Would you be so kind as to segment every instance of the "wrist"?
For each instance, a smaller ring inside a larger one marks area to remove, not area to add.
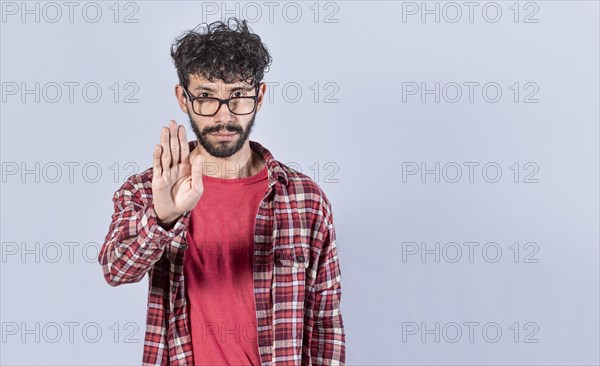
[[[158,212],[157,212],[155,208],[153,208],[155,214],[157,219],[157,223],[162,227],[168,230],[168,229],[172,228],[177,220],[181,215],[163,215]]]
[[[164,221],[157,219],[157,222],[159,226],[166,230],[169,230],[173,228],[175,223],[178,220]]]

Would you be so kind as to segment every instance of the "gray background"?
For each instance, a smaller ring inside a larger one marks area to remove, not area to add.
[[[76,3],[71,20],[64,3],[27,2],[28,14],[20,2],[2,2],[1,43],[2,262],[1,271],[2,364],[137,364],[141,362],[147,298],[147,277],[141,283],[112,288],[105,283],[96,256],[109,227],[113,193],[130,174],[147,169],[162,126],[173,118],[187,126],[188,136],[193,136],[187,116],[179,110],[173,92],[177,80],[168,49],[175,36],[203,21],[234,15],[248,18],[271,52],[274,62],[264,81],[276,87],[258,115],[251,139],[261,142],[279,160],[311,176],[323,188],[333,205],[342,275],[342,312],[347,333],[347,365],[447,365],[452,364],[595,365],[599,364],[599,188],[599,7],[597,1],[474,2],[472,19],[464,2],[306,2],[244,3],[155,1]],[[423,169],[434,171],[439,162],[439,173],[421,175]],[[438,96],[424,92],[438,84]],[[471,101],[467,85],[476,85]],[[96,102],[95,86],[103,93]],[[426,7],[435,11],[421,18]],[[456,102],[457,84],[463,94]],[[71,100],[68,85],[75,85]]]

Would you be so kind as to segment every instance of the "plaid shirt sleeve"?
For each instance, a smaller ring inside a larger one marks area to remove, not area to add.
[[[169,242],[185,228],[189,215],[182,215],[177,221],[174,227],[167,231],[158,224],[152,201],[151,179],[144,175],[137,174],[130,177],[113,195],[114,211],[108,233],[104,243],[99,253],[98,260],[102,266],[106,282],[112,286],[130,283],[139,282],[144,276],[161,257]]]
[[[345,334],[342,316],[340,311],[341,289],[341,273],[339,264],[335,230],[332,213],[325,197],[326,216],[323,222],[324,238],[320,256],[314,290],[315,300],[313,310],[314,324],[311,348],[311,364],[316,365],[345,365]]]

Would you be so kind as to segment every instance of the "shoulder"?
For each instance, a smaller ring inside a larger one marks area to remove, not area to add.
[[[129,197],[134,196],[140,199],[151,198],[152,194],[152,186],[153,168],[151,167],[141,172],[135,173],[129,176],[124,182],[117,190],[114,195],[114,199],[118,199],[121,197]]]
[[[277,162],[287,177],[287,183],[286,188],[289,195],[294,199],[314,208],[319,216],[323,216],[326,221],[332,220],[332,213],[330,201],[323,188],[309,176],[297,170],[290,166],[277,161]]]

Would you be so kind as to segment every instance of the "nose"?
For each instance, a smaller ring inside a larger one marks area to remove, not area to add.
[[[225,124],[230,123],[234,121],[235,116],[229,109],[226,103],[222,103],[224,104],[221,104],[219,109],[215,115],[213,116],[214,120],[214,122],[219,123]]]

